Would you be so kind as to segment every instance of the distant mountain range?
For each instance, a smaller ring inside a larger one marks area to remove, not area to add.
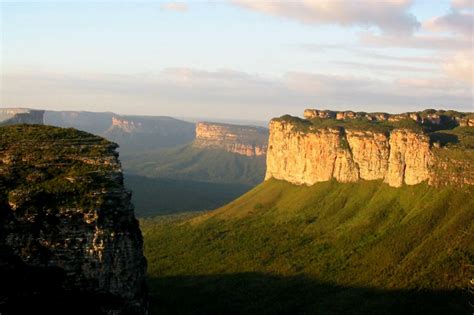
[[[67,128],[73,128],[101,136],[118,144],[127,186],[134,192],[133,199],[138,215],[151,215],[163,213],[212,209],[223,205],[244,193],[263,180],[265,171],[266,144],[268,140],[268,129],[261,127],[226,124],[222,123],[195,123],[164,116],[126,116],[108,112],[62,111],[48,111],[13,108],[2,108],[0,112],[0,124],[32,123],[49,125]],[[178,196],[186,196],[185,200]]]

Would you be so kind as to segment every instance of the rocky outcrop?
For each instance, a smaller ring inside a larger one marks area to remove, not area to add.
[[[116,151],[116,145],[103,139],[84,132],[45,126],[18,125],[0,128],[0,305],[0,313],[94,314],[147,314],[147,293],[145,283],[146,262],[142,250],[142,238],[130,199],[131,193],[124,189],[121,168]]]
[[[433,142],[429,135],[421,129],[397,127],[398,118],[390,121],[390,117],[399,117],[395,115],[386,117],[387,126],[373,122],[379,118],[370,119],[364,118],[355,124],[339,123],[338,114],[327,111],[307,110],[304,115],[310,119],[304,120],[289,116],[271,120],[267,160],[266,179],[275,178],[297,184],[313,184],[334,179],[340,182],[355,182],[359,180],[381,180],[393,187],[399,187],[404,184],[413,185],[426,181],[430,184],[450,183],[459,182],[469,184],[474,181],[474,175],[466,171],[456,175],[443,175],[441,181],[437,173],[437,169],[447,169],[456,164],[449,156],[441,161],[440,154],[435,154]],[[462,166],[465,170],[472,169],[472,159],[463,159],[457,163],[457,170]],[[403,116],[422,125],[421,115],[413,115]],[[452,152],[444,147],[435,152]],[[343,112],[346,118],[348,112]],[[466,156],[466,151],[461,156]],[[320,120],[311,121],[316,118]]]
[[[268,137],[268,130],[260,127],[232,125],[217,123],[200,122],[196,124],[196,139],[194,142],[194,146],[200,148],[210,148],[221,149],[230,152],[251,157],[256,156],[262,156],[266,154]]]
[[[43,124],[43,120],[44,112],[43,110],[36,110],[21,108],[7,108],[1,109],[0,107],[0,126],[12,125],[17,124]]]

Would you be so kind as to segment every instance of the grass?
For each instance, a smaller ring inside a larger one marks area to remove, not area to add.
[[[235,184],[210,183],[186,180],[177,180],[162,178],[153,178],[125,173],[125,186],[132,191],[132,201],[135,207],[135,212],[138,217],[148,217],[158,215],[215,209],[224,205],[252,189],[252,185]]]
[[[353,313],[397,313],[416,312],[418,307],[433,313],[468,311],[468,300],[459,293],[466,287],[473,274],[469,267],[474,261],[474,204],[472,187],[456,188],[452,187],[434,188],[423,184],[393,188],[376,181],[343,184],[334,182],[319,183],[310,187],[292,185],[285,182],[270,180],[258,186],[237,200],[217,210],[196,215],[176,218],[141,220],[141,226],[145,240],[145,251],[149,264],[150,283],[156,312],[178,310],[197,313],[221,312],[270,313],[332,313],[346,311]],[[203,298],[206,303],[201,303],[192,296],[207,295],[216,294],[216,298]],[[181,303],[171,305],[179,295]],[[417,298],[416,292],[424,296]],[[440,302],[444,308],[436,307]]]

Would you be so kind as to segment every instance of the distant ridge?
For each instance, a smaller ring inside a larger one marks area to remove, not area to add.
[[[0,108],[0,126],[12,125],[17,124],[44,124],[44,112],[46,112],[42,110],[38,110],[23,108]]]

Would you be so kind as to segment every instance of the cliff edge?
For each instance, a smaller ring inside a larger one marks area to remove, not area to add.
[[[147,314],[147,294],[145,282],[146,263],[142,250],[142,237],[130,200],[131,194],[124,189],[121,168],[116,151],[116,145],[101,138],[78,130],[35,125],[18,125],[0,128],[0,280],[0,310],[2,314],[35,312],[53,314],[65,313],[118,314]]]
[[[391,115],[383,113],[364,113],[305,110],[305,119],[287,116],[271,120],[267,162],[266,179],[273,178],[285,180],[291,183],[311,185],[315,183],[334,179],[340,182],[355,182],[359,180],[381,180],[393,187],[399,187],[404,184],[413,185],[426,181],[433,186],[451,183],[474,185],[473,163],[474,159],[474,131],[472,114],[449,111],[429,111]]]

